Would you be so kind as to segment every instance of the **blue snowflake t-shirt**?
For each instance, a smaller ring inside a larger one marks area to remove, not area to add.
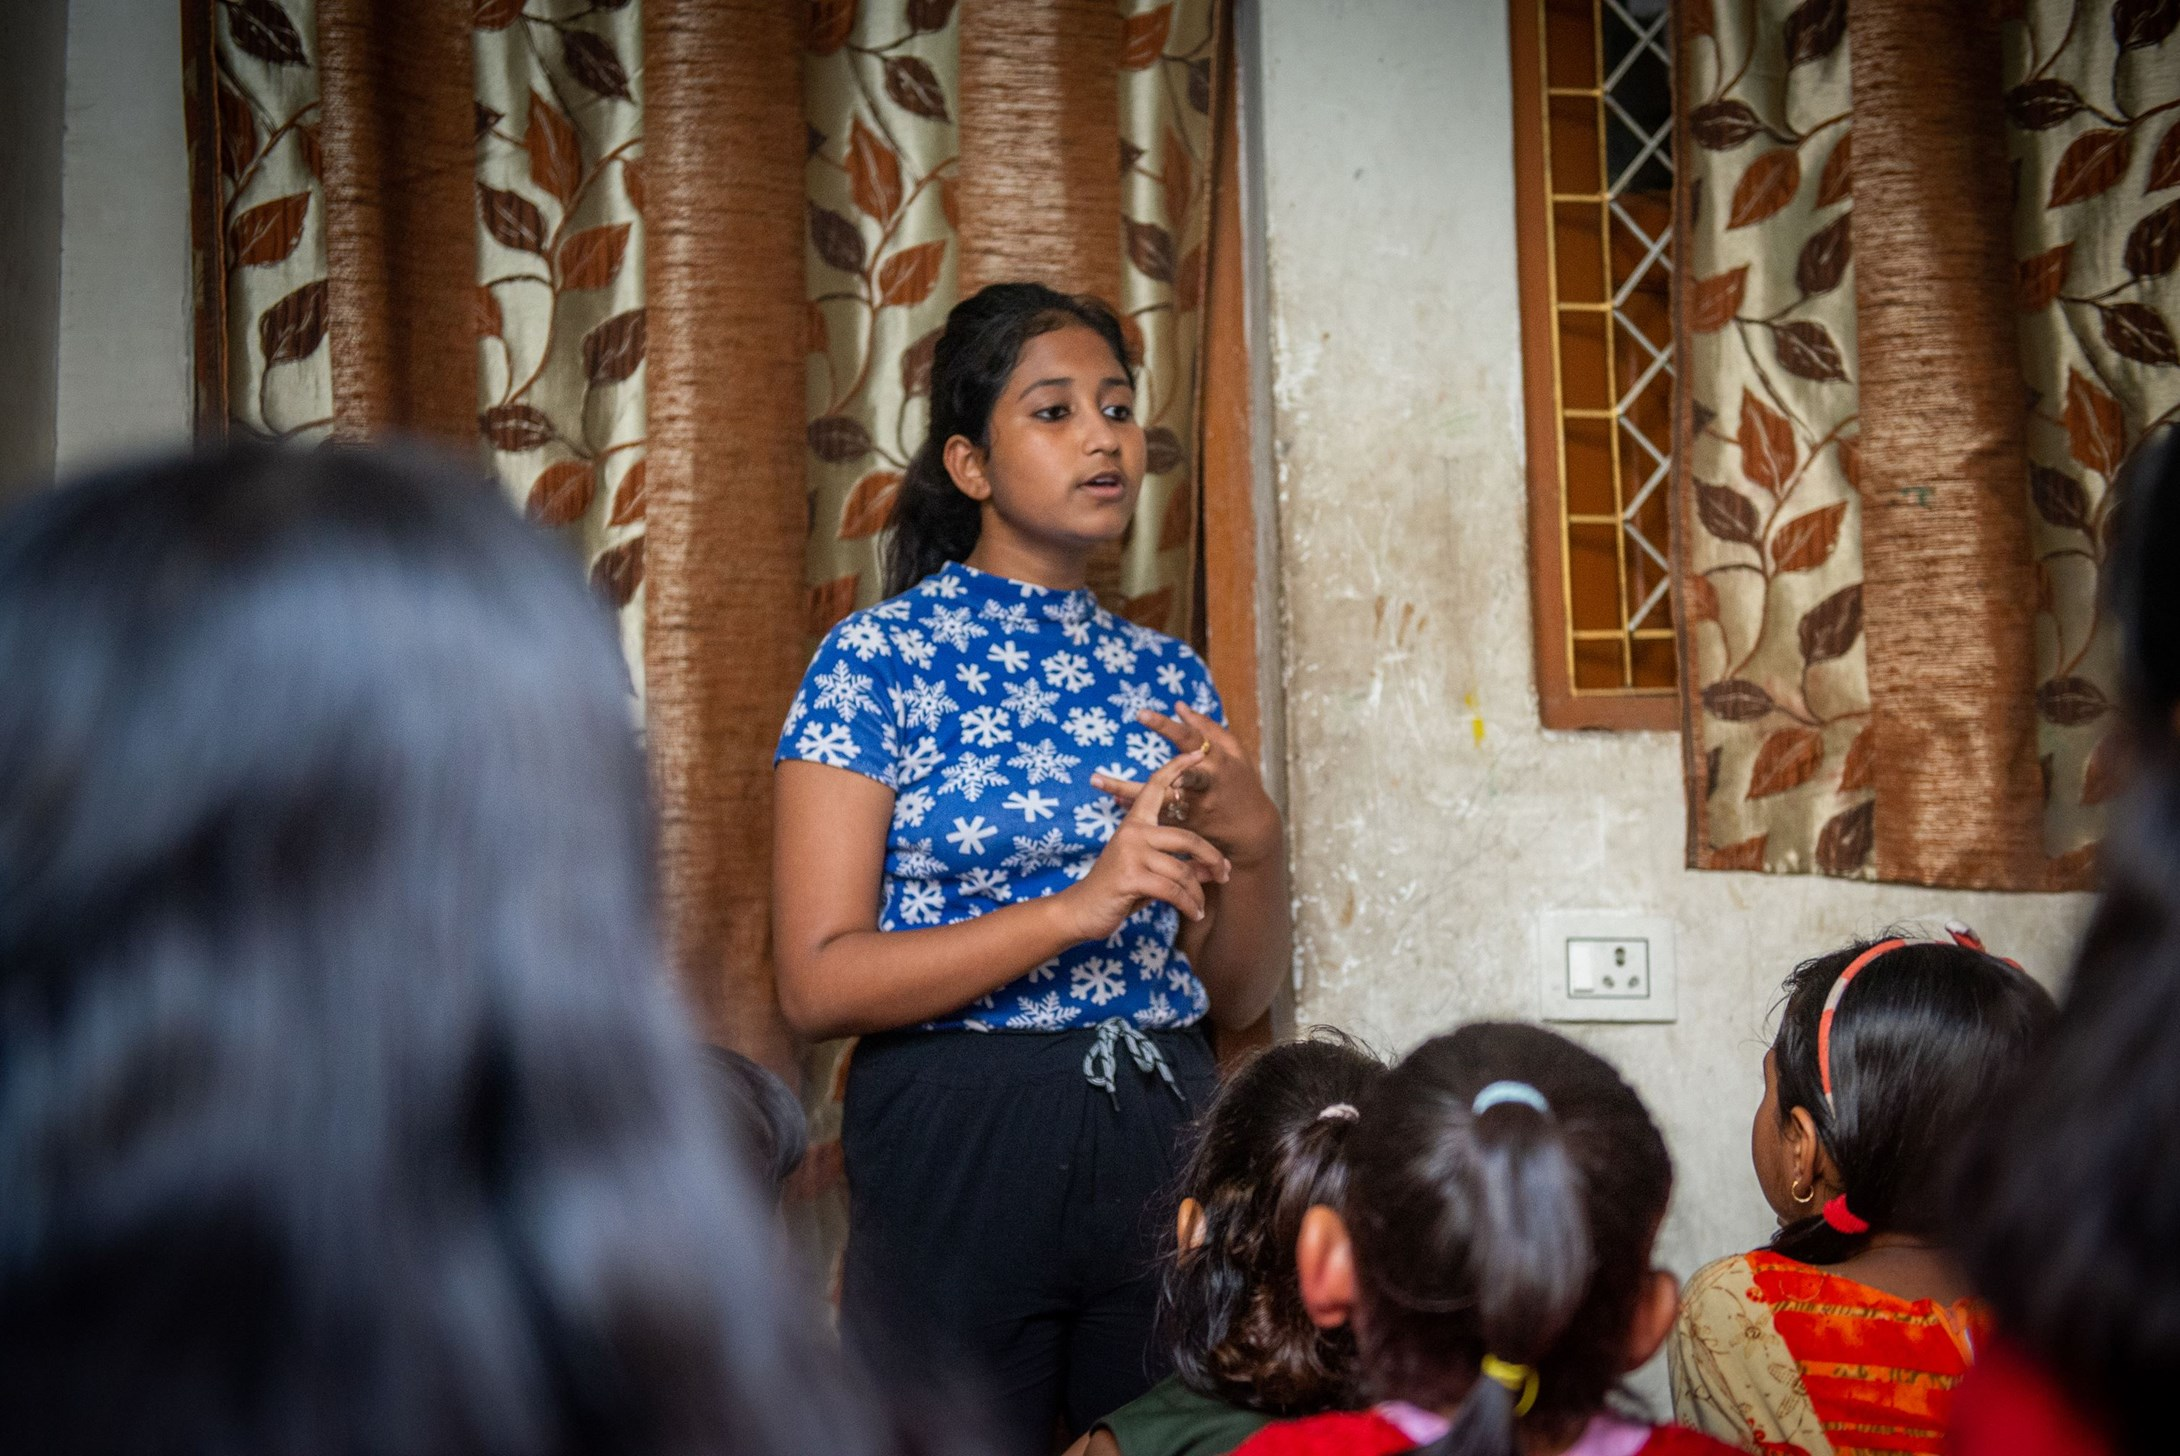
[[[775,755],[851,769],[895,791],[878,928],[888,931],[947,925],[1056,892],[1085,877],[1126,811],[1092,783],[1093,771],[1138,782],[1174,755],[1171,743],[1136,720],[1145,709],[1169,713],[1178,701],[1224,724],[1224,710],[1202,661],[1184,642],[1112,616],[1088,593],[1025,584],[953,563],[902,595],[850,615],[825,636],[791,708]],[[1177,943],[1179,911],[1149,901],[1106,940],[1080,944],[925,1029],[1051,1031],[1123,1018],[1142,1028],[1184,1026],[1204,1016],[1207,995]]]

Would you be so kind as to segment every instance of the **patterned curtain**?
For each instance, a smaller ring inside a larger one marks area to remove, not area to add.
[[[2113,474],[2132,447],[2180,406],[2180,360],[2168,329],[2170,273],[2180,254],[2180,207],[2155,196],[2180,180],[2180,133],[2156,119],[2180,104],[2179,9],[2124,0],[2033,0],[1991,22],[1983,8],[1922,0],[1852,9],[1842,0],[1759,0],[1745,7],[1690,0],[1677,14],[1683,246],[1677,265],[1683,388],[1676,497],[1691,864],[1995,888],[2072,888],[2086,884],[2115,770],[2100,748],[2111,716],[2116,658],[2097,600]]]

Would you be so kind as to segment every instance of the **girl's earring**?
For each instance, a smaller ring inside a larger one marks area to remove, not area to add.
[[[1805,1191],[1790,1188],[1790,1195],[1794,1203],[1799,1206],[1806,1206],[1814,1200],[1814,1189],[1813,1185]]]

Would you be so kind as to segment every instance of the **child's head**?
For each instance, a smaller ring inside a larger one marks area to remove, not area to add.
[[[2025,1066],[2032,1045],[2055,1012],[2049,995],[2017,967],[1987,953],[1964,931],[1951,940],[1929,941],[1890,937],[1851,945],[1799,965],[1787,981],[1779,1027],[1765,1061],[1766,1091],[1752,1130],[1752,1156],[1764,1193],[1784,1225],[1773,1247],[1808,1262],[1833,1263],[1859,1250],[1878,1230],[1933,1238],[1940,1233],[1951,1158],[1964,1132]]]
[[[1338,1032],[1321,1030],[1256,1054],[1226,1082],[1204,1118],[1199,1143],[1183,1174],[1176,1255],[1165,1272],[1160,1318],[1182,1381],[1202,1393],[1275,1414],[1303,1414],[1344,1403],[1349,1398],[1353,1340],[1346,1330],[1313,1326],[1302,1304],[1294,1258],[1303,1216],[1313,1205],[1342,1206],[1346,1184],[1344,1149],[1362,1098],[1385,1071],[1382,1063]]]
[[[1370,1394],[1439,1409],[1459,1407],[1446,1449],[1466,1453],[1511,1453],[1525,1430],[1548,1442],[1573,1438],[1624,1373],[1652,1355],[1671,1326],[1677,1291],[1671,1276],[1651,1269],[1649,1256],[1672,1186],[1669,1153],[1640,1100],[1608,1063],[1557,1034],[1533,1025],[1475,1024],[1424,1043],[1384,1077],[1366,1099],[1350,1142],[1348,1212],[1312,1209],[1298,1249],[1304,1293],[1314,1320],[1355,1324],[1362,1384]]]
[[[1144,472],[1146,440],[1133,412],[1133,378],[1120,321],[1104,303],[1031,283],[991,284],[954,307],[932,353],[929,436],[906,470],[892,514],[885,589],[896,594],[953,561],[966,560],[991,522],[1019,537],[1087,550],[1126,532]]]

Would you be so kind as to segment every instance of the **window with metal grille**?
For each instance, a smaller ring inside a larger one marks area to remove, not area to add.
[[[1543,718],[1548,728],[1671,728],[1679,725],[1667,521],[1674,379],[1670,294],[1673,199],[1672,35],[1667,0],[1512,0],[1512,26],[1518,223],[1537,666]]]

